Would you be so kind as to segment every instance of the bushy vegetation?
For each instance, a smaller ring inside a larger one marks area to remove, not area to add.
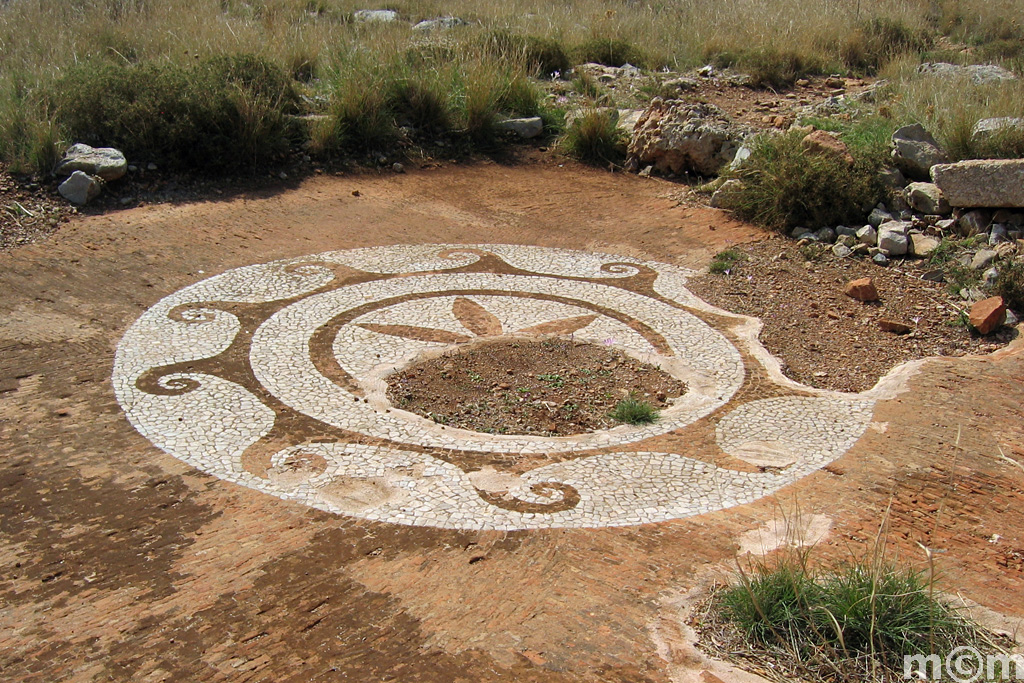
[[[82,141],[125,146],[133,157],[153,156],[164,165],[200,165],[208,169],[259,165],[307,142],[316,154],[347,155],[410,147],[442,137],[464,149],[491,148],[502,139],[493,128],[497,116],[532,111],[554,122],[559,113],[542,107],[527,78],[565,76],[581,62],[683,70],[710,61],[748,71],[757,86],[780,88],[809,73],[883,73],[902,91],[891,99],[893,121],[919,120],[934,130],[955,157],[1024,155],[1024,143],[1017,134],[998,135],[983,144],[970,140],[970,126],[983,116],[1020,116],[1024,107],[1020,83],[972,89],[945,79],[918,79],[909,75],[923,54],[943,49],[939,35],[966,42],[972,52],[931,53],[930,57],[954,60],[993,60],[1018,71],[1024,70],[1024,32],[1009,17],[1024,15],[1024,0],[937,0],[928,3],[882,0],[868,4],[813,0],[732,0],[624,5],[618,0],[583,0],[574,3],[467,1],[443,4],[428,0],[400,6],[400,21],[389,24],[360,23],[353,14],[364,6],[354,0],[76,0],[72,3],[20,0],[0,4],[0,158],[23,170],[50,170],[58,143]],[[463,16],[470,24],[439,32],[411,31],[412,22],[447,14]],[[297,122],[293,113],[312,117]]]
[[[1024,261],[1016,259],[1010,259],[999,264],[996,278],[992,286],[992,293],[1002,297],[1007,307],[1015,311],[1024,311]]]
[[[159,159],[163,165],[203,170],[256,164],[288,149],[290,129],[287,116],[297,111],[297,98],[290,79],[280,67],[256,56],[243,55],[217,57],[186,65],[166,63],[134,64],[90,60],[70,70],[55,83],[47,98],[69,138],[97,146],[117,146],[133,159]]]
[[[773,561],[755,561],[742,570],[738,582],[718,593],[712,609],[726,623],[741,633],[748,643],[774,662],[782,660],[787,668],[815,678],[840,681],[878,680],[903,674],[903,656],[949,652],[960,645],[988,648],[977,628],[955,608],[937,596],[932,576],[878,557],[817,570],[811,570],[808,551],[790,551]]]
[[[618,118],[616,110],[591,109],[580,114],[569,124],[562,142],[564,149],[568,154],[581,161],[597,165],[606,165],[610,163],[619,163],[624,157],[626,144],[625,135],[618,125]]]
[[[709,266],[709,272],[713,274],[728,274],[737,263],[746,260],[747,256],[741,251],[731,247],[716,254]]]
[[[885,195],[877,174],[884,157],[879,152],[885,147],[867,129],[859,127],[851,135],[849,150],[854,160],[853,165],[837,155],[808,152],[802,142],[805,133],[801,131],[762,136],[755,141],[751,156],[741,168],[730,174],[743,182],[742,188],[728,194],[727,206],[743,218],[763,226],[785,232],[796,226],[812,228],[845,224],[862,224],[866,215]]]

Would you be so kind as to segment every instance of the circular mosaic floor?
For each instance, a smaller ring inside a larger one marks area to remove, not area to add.
[[[184,288],[160,301],[131,326],[119,345],[112,377],[117,397],[133,426],[159,448],[212,475],[324,510],[387,522],[465,529],[511,529],[632,525],[686,517],[756,500],[826,465],[847,451],[866,430],[874,404],[868,398],[825,395],[771,377],[762,347],[738,332],[737,319],[700,301],[684,287],[690,272],[673,266],[599,254],[512,245],[403,245],[320,254],[235,269]],[[387,375],[425,358],[447,353],[480,339],[561,335],[617,348],[686,382],[687,393],[672,402],[654,425],[628,426],[566,437],[502,436],[446,427],[391,405],[386,398]]]

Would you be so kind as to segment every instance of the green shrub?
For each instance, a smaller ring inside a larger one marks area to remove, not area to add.
[[[659,411],[652,405],[648,402],[629,397],[618,402],[610,415],[614,420],[632,425],[651,424],[659,419]]]
[[[728,207],[741,217],[763,226],[785,232],[799,224],[814,228],[833,225],[862,223],[870,210],[885,195],[877,176],[879,159],[864,156],[861,150],[850,149],[855,159],[853,166],[835,155],[807,153],[802,144],[803,133],[796,131],[784,134],[762,136],[755,141],[751,156],[743,166],[730,175],[743,181],[743,187],[728,196]]]
[[[572,82],[573,90],[579,94],[594,100],[598,99],[601,94],[600,88],[595,78],[590,74],[584,71],[577,70],[573,77]]]
[[[297,97],[286,74],[280,68],[260,58],[248,55],[215,58],[192,65],[153,63],[135,65],[86,62],[73,69],[56,83],[50,95],[59,121],[74,141],[121,148],[129,158],[156,159],[168,167],[187,167],[201,170],[253,166],[288,148],[292,129],[286,115],[296,111]]]
[[[578,45],[573,51],[574,63],[597,63],[607,66],[620,67],[627,63],[640,67],[647,66],[649,61],[647,56],[642,50],[626,40],[615,38],[604,38],[594,37]]]
[[[625,154],[625,135],[617,126],[617,112],[613,111],[593,109],[585,112],[579,116],[568,126],[563,141],[563,146],[568,154],[583,162],[602,165],[609,163],[619,163]]]

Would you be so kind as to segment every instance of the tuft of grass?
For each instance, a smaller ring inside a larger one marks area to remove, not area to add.
[[[573,89],[579,94],[592,100],[596,100],[601,96],[601,91],[596,79],[590,74],[584,71],[577,70],[573,77],[572,82]]]
[[[758,224],[784,232],[798,225],[819,226],[862,223],[871,207],[883,198],[884,193],[877,176],[881,160],[854,148],[849,149],[855,160],[853,167],[834,155],[809,154],[802,146],[803,133],[795,131],[786,134],[762,136],[755,141],[752,153],[746,164],[730,175],[743,181],[743,188],[730,196],[728,207],[744,218]]]
[[[931,41],[926,31],[912,28],[900,19],[884,16],[870,18],[847,35],[840,48],[842,61],[849,69],[866,74],[874,74],[882,67],[894,59],[923,52],[930,47]]]
[[[652,405],[645,401],[639,400],[633,397],[629,397],[618,402],[610,415],[614,420],[633,425],[650,424],[658,420],[660,416],[659,411]]]
[[[568,127],[562,141],[563,146],[567,153],[580,161],[597,165],[621,162],[625,152],[625,135],[618,126],[617,113],[613,110],[590,109],[576,118]]]
[[[524,63],[530,72],[546,77],[564,74],[570,69],[571,63],[569,57],[560,41],[555,39],[515,33],[505,30],[494,30],[484,37],[484,47],[500,60]]]
[[[990,648],[975,625],[936,594],[933,575],[891,562],[880,556],[868,560],[844,562],[831,568],[812,570],[807,549],[788,551],[775,561],[757,560],[740,569],[739,581],[717,593],[711,609],[768,657],[788,660],[788,665],[825,680],[874,680],[882,670],[894,676],[902,672],[904,656],[947,652],[966,644],[986,651]]]
[[[715,255],[709,267],[709,272],[713,274],[728,274],[737,263],[747,259],[747,255],[735,248],[731,248],[722,251]]]
[[[572,53],[576,63],[597,63],[607,66],[620,67],[628,63],[640,67],[649,66],[649,59],[645,52],[628,41],[619,38],[603,37],[593,37],[576,46]]]

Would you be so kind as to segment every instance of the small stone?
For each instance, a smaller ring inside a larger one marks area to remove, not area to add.
[[[970,267],[975,270],[985,270],[993,263],[997,256],[997,251],[984,249],[977,252],[974,256],[971,261]]]
[[[841,234],[836,238],[836,243],[846,247],[852,250],[858,243],[858,242],[855,236],[848,234]]]
[[[638,175],[639,177],[648,178],[650,177],[653,170],[653,165],[649,165],[639,171]]]
[[[398,162],[392,163],[392,171],[395,173],[400,174],[405,172],[404,165]]]
[[[1004,323],[1006,316],[1006,307],[1002,297],[996,296],[979,301],[972,306],[969,315],[969,322],[980,334],[986,335],[997,329]]]
[[[848,282],[844,288],[844,294],[859,301],[866,302],[877,301],[879,297],[878,293],[873,281],[870,277],[858,279]]]
[[[151,162],[148,162],[146,166],[146,170],[149,171],[156,171],[158,168],[156,164]]]
[[[872,261],[877,265],[882,266],[888,266],[890,262],[889,257],[882,253],[877,253],[872,257]]]
[[[909,237],[909,253],[913,256],[919,258],[925,258],[931,255],[940,243],[937,239],[920,234],[911,234]]]
[[[930,282],[941,283],[945,282],[944,272],[940,269],[937,269],[928,271],[921,275],[921,279]]]
[[[856,232],[857,239],[863,244],[870,247],[877,245],[877,233],[874,227],[870,225],[865,225]]]
[[[883,331],[899,335],[909,334],[913,328],[901,322],[884,319],[879,320],[879,328]]]
[[[113,148],[95,148],[79,143],[71,146],[64,152],[64,157],[55,170],[57,176],[68,176],[75,171],[80,171],[106,181],[112,181],[123,177],[128,169],[127,162],[122,152]]]
[[[829,227],[823,227],[814,233],[818,240],[824,243],[830,244],[835,242],[837,235],[836,231]]]
[[[990,229],[988,244],[994,246],[1000,243],[1009,241],[1009,231],[1007,226],[999,223],[993,223]]]
[[[961,215],[957,222],[958,233],[962,236],[968,237],[976,235],[986,231],[991,222],[992,216],[988,210],[981,209],[966,212]]]
[[[923,214],[938,215],[945,215],[950,213],[952,209],[950,205],[945,199],[942,192],[936,184],[924,182],[915,182],[906,187],[906,200],[914,210]]]
[[[58,188],[58,192],[67,200],[77,205],[84,205],[100,194],[102,187],[100,180],[81,171],[75,170]]]
[[[544,125],[543,120],[540,116],[524,118],[506,119],[498,123],[498,128],[505,131],[514,132],[518,137],[526,139],[535,138],[543,133]]]
[[[982,274],[982,286],[986,288],[990,288],[994,285],[998,275],[998,269],[995,267],[990,267]]]
[[[909,242],[908,233],[909,223],[902,221],[891,221],[881,224],[878,233],[878,247],[885,250],[892,256],[902,256],[907,254],[909,250]]]
[[[832,252],[836,257],[840,258],[844,258],[849,257],[853,253],[851,248],[843,244],[837,243],[832,246]]]
[[[883,223],[893,220],[893,216],[889,212],[876,207],[871,213],[868,218],[868,223],[872,226],[876,228],[880,226]]]

